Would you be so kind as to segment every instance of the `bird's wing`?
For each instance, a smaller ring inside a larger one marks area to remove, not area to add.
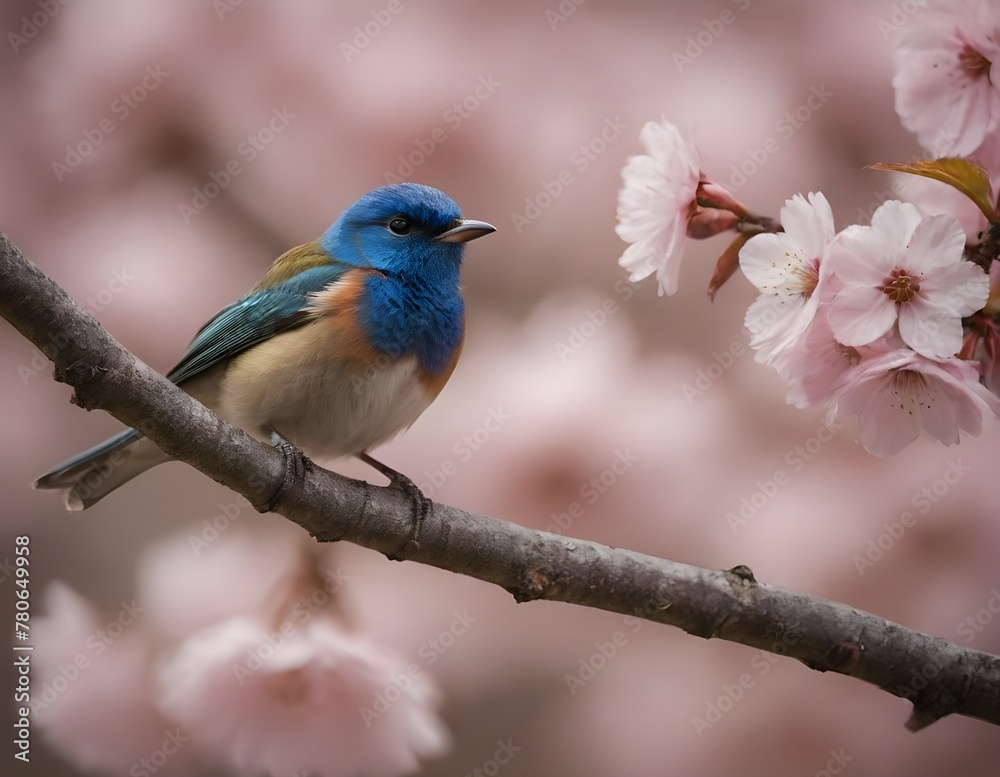
[[[277,260],[261,282],[251,293],[220,311],[196,335],[181,360],[166,377],[178,384],[276,334],[304,324],[319,313],[310,308],[310,295],[322,290],[351,270],[352,266],[334,260],[314,243],[293,249]],[[144,436],[135,429],[126,429],[114,437],[57,465],[38,479],[34,485],[39,488],[73,488],[95,464],[105,461],[108,456],[124,450]],[[81,506],[89,506],[94,500],[81,502]],[[132,471],[125,480],[137,473]]]
[[[277,334],[302,325],[317,315],[309,309],[309,294],[318,292],[350,270],[351,266],[327,259],[325,264],[304,270],[274,286],[257,289],[223,309],[201,328],[178,363],[166,376],[173,382],[179,384]]]

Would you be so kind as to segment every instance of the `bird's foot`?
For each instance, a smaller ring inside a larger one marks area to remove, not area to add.
[[[419,547],[419,537],[424,522],[431,509],[432,501],[424,495],[417,485],[408,477],[375,459],[365,452],[358,454],[358,458],[379,472],[390,480],[391,486],[403,491],[411,499],[413,520],[410,534],[399,550],[387,556],[391,560],[401,561],[411,556]]]
[[[283,454],[284,458],[285,468],[282,481],[268,500],[258,509],[262,512],[271,512],[275,511],[292,488],[297,480],[303,478],[305,474],[313,468],[313,462],[297,447],[286,439],[276,431],[271,429],[271,444]]]

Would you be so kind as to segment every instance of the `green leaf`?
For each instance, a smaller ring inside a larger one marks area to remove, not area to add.
[[[868,169],[909,173],[941,181],[954,187],[970,198],[990,222],[997,218],[992,190],[987,172],[981,165],[970,160],[960,158],[946,157],[930,161],[920,161],[912,163],[877,163],[870,165]]]

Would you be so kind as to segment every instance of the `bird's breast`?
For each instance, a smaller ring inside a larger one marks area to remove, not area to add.
[[[230,420],[265,440],[270,427],[314,457],[336,457],[350,455],[374,447],[411,425],[440,392],[457,363],[460,347],[456,347],[444,369],[431,373],[412,352],[395,357],[374,345],[358,318],[365,273],[351,273],[313,297],[312,307],[317,317],[307,324],[274,337],[237,356],[227,369],[220,394],[220,412]]]

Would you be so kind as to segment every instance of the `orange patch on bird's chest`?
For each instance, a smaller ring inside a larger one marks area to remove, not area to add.
[[[359,320],[360,303],[365,293],[365,285],[369,277],[381,275],[375,269],[359,268],[351,270],[321,291],[311,295],[310,310],[317,314],[318,320],[314,325],[324,341],[324,351],[331,356],[356,362],[364,373],[386,370],[398,361],[380,349],[372,345]],[[464,323],[463,319],[463,336],[454,350],[447,365],[436,374],[419,366],[415,370],[420,385],[432,400],[438,395],[453,373],[461,353],[464,340]]]
[[[359,321],[360,301],[364,293],[366,279],[378,272],[374,270],[357,269],[348,271],[339,279],[322,290],[311,295],[309,309],[319,317],[315,325],[323,332],[327,354],[331,356],[356,361],[367,365],[376,364],[386,360],[386,355],[371,344]]]
[[[421,384],[428,392],[433,399],[439,394],[449,379],[455,368],[459,359],[464,343],[464,320],[463,322],[463,337],[455,348],[449,361],[445,368],[436,375],[422,368],[418,370],[418,378]]]

